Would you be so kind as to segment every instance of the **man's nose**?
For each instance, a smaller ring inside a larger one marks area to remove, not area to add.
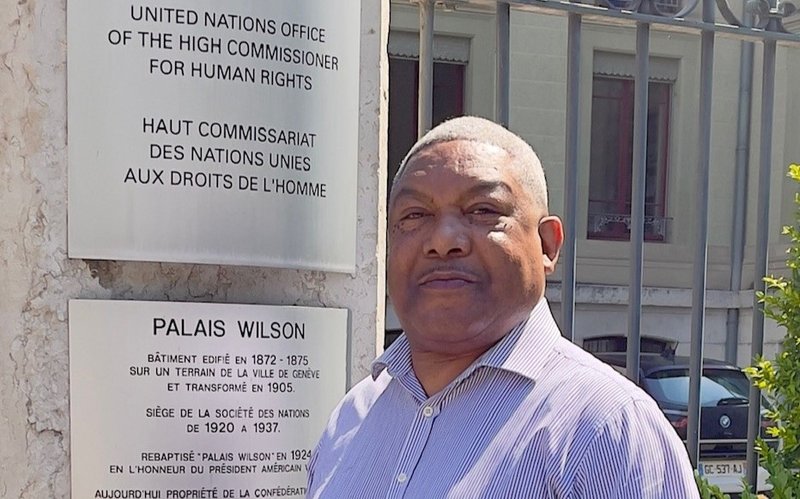
[[[423,250],[427,256],[443,258],[462,256],[468,254],[471,248],[471,243],[468,229],[462,217],[452,214],[437,216],[433,226],[425,243]]]

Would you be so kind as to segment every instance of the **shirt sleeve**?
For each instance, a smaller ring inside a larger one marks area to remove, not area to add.
[[[314,482],[315,472],[318,459],[325,436],[323,435],[315,447],[309,460],[307,470],[307,481],[306,496],[307,498],[314,497],[315,489],[318,488],[319,484]]]
[[[595,436],[578,463],[569,499],[584,499],[606,497],[626,499],[699,499],[699,493],[694,480],[694,475],[685,447],[656,404],[651,401],[639,400],[627,405],[611,416],[599,427]]]

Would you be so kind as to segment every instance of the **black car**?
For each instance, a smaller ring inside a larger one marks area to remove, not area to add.
[[[704,358],[700,392],[701,417],[700,422],[700,453],[698,470],[713,483],[721,487],[724,492],[741,492],[741,480],[745,473],[746,445],[750,382],[740,368],[720,361]],[[690,357],[674,355],[677,343],[670,340],[642,336],[640,361],[639,384],[658,404],[680,437],[685,440],[687,436]],[[584,339],[584,348],[625,375],[627,338],[619,336],[602,336]],[[768,490],[766,470],[759,469],[759,490]],[[762,423],[762,437],[767,437],[764,430],[769,424],[765,419]],[[777,439],[767,440],[772,445],[777,445]]]

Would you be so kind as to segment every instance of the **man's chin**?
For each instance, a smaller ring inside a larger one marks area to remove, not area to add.
[[[416,305],[412,313],[417,312],[430,315],[436,313],[457,319],[466,315],[476,316],[475,310],[481,309],[485,310],[486,304],[491,298],[483,294],[476,293],[474,287],[465,287],[463,288],[432,290],[420,293],[415,300]]]

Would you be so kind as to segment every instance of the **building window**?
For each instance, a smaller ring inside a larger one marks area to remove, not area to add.
[[[400,163],[417,139],[418,93],[418,60],[398,57],[389,57],[389,72],[390,79],[389,98],[388,179],[387,193],[391,191],[392,182]],[[464,88],[465,64],[434,61],[433,96],[433,122],[434,126],[449,118],[464,115]],[[387,303],[385,343],[383,347],[387,348],[402,332],[390,304]]]
[[[402,159],[417,140],[419,65],[418,60],[398,57],[389,57],[389,100],[388,173],[389,187]],[[465,64],[434,61],[433,68],[433,122],[434,126],[449,118],[464,115],[464,82]]]
[[[593,82],[589,198],[587,237],[591,239],[620,240],[630,240],[633,133],[634,81],[629,78],[594,74]],[[670,115],[672,87],[672,82],[653,81],[649,82],[644,234],[647,241],[665,241],[667,229],[666,205]]]
[[[417,139],[419,68],[419,33],[391,30],[389,36],[389,104],[388,155],[388,193],[400,163]],[[466,68],[469,60],[470,42],[466,37],[435,35],[434,40],[432,119],[434,126],[449,118],[459,116],[464,114]],[[387,299],[386,316],[385,349],[401,334],[400,324],[390,304]]]
[[[389,189],[400,163],[417,139],[419,69],[419,33],[391,30],[388,43],[389,61],[389,113],[388,146],[388,177]],[[433,42],[433,113],[432,120],[434,126],[449,118],[464,115],[465,85],[465,77],[470,51],[470,39],[464,37],[435,34]]]

